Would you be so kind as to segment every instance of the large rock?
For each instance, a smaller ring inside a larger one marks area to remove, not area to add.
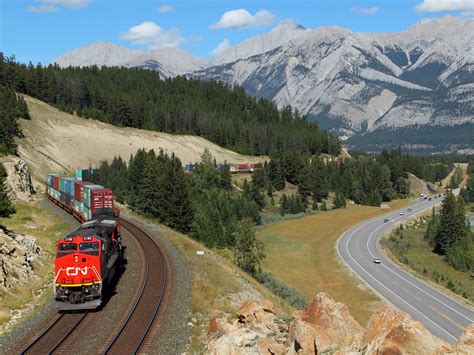
[[[419,322],[412,319],[407,313],[393,308],[387,305],[383,305],[376,314],[371,317],[364,335],[363,342],[368,344],[366,350],[366,354],[435,354],[447,352],[449,345],[440,339],[434,336]]]
[[[259,302],[255,300],[245,300],[238,309],[237,318],[234,322],[229,322],[221,313],[215,313],[211,316],[208,335],[211,339],[208,343],[208,352],[211,354],[273,354],[285,354],[287,349],[286,344],[286,340],[281,331],[282,327],[277,324],[276,313],[273,304],[269,301]]]
[[[7,157],[2,157],[1,161],[3,164],[7,173],[7,177],[5,181],[5,185],[8,198],[12,201],[22,201],[26,202],[30,201],[36,190],[35,186],[33,182],[30,170],[26,162],[18,157],[9,156]]]
[[[3,226],[0,226],[0,287],[7,290],[19,285],[23,285],[27,283],[32,279],[36,278],[35,271],[35,267],[42,264],[41,257],[44,252],[36,243],[35,237],[27,235],[19,234],[9,230]]]
[[[364,330],[354,318],[350,314],[346,305],[342,303],[336,302],[328,295],[324,293],[320,293],[304,308],[299,317],[290,324],[290,354],[302,353],[303,354],[314,354],[331,351],[344,346],[349,346],[358,347],[362,338]]]

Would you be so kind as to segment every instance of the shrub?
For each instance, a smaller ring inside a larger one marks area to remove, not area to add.
[[[297,290],[289,287],[275,277],[272,273],[268,272],[258,272],[254,276],[256,280],[266,287],[271,290],[271,292],[280,297],[294,307],[300,309],[304,308],[307,305],[308,301],[307,297],[303,295]]]

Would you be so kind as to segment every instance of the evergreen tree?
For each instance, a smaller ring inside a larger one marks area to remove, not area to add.
[[[3,164],[0,163],[0,217],[9,217],[16,212],[16,210],[14,206],[10,201],[7,196],[5,189],[5,185],[4,185],[7,174]]]
[[[245,271],[252,275],[256,273],[256,271],[260,271],[260,264],[264,257],[265,257],[264,244],[256,239],[254,228],[252,221],[248,219],[244,219],[238,223],[235,233],[235,245],[233,248],[235,263]]]
[[[341,208],[345,208],[347,205],[346,200],[343,195],[342,193],[338,192],[337,191],[335,196],[334,203],[334,209]]]
[[[289,212],[289,202],[288,198],[286,194],[283,194],[281,198],[280,205],[280,212],[282,216]]]

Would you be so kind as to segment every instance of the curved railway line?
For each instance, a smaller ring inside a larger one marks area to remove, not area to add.
[[[166,256],[151,236],[135,224],[122,219],[122,227],[135,237],[143,252],[144,258],[144,264],[142,268],[141,284],[134,298],[121,323],[116,329],[105,345],[99,350],[103,354],[124,353],[136,353],[140,351],[148,351],[145,340],[149,334],[159,311],[164,297],[167,285],[167,274],[168,270]],[[88,312],[77,313],[60,313],[32,340],[21,350],[19,354],[52,354],[62,347],[69,338],[81,332],[81,326],[92,314]],[[99,315],[100,312],[93,315]]]

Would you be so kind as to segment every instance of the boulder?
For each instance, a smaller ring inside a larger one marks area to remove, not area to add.
[[[13,201],[20,201],[29,202],[36,191],[32,178],[30,170],[26,162],[18,157],[9,156],[7,157],[2,157],[1,161],[3,164],[7,173],[7,177],[5,181],[5,185],[8,198]]]
[[[447,343],[434,336],[419,322],[412,319],[407,313],[393,308],[387,305],[383,305],[370,319],[362,341],[367,344],[366,354],[434,354],[439,352]]]
[[[290,326],[290,354],[302,353],[303,354],[313,354],[332,351],[345,346],[358,347],[362,338],[364,330],[354,318],[350,314],[347,307],[342,303],[336,302],[328,295],[324,293],[320,293],[302,311],[300,317],[294,320]]]

